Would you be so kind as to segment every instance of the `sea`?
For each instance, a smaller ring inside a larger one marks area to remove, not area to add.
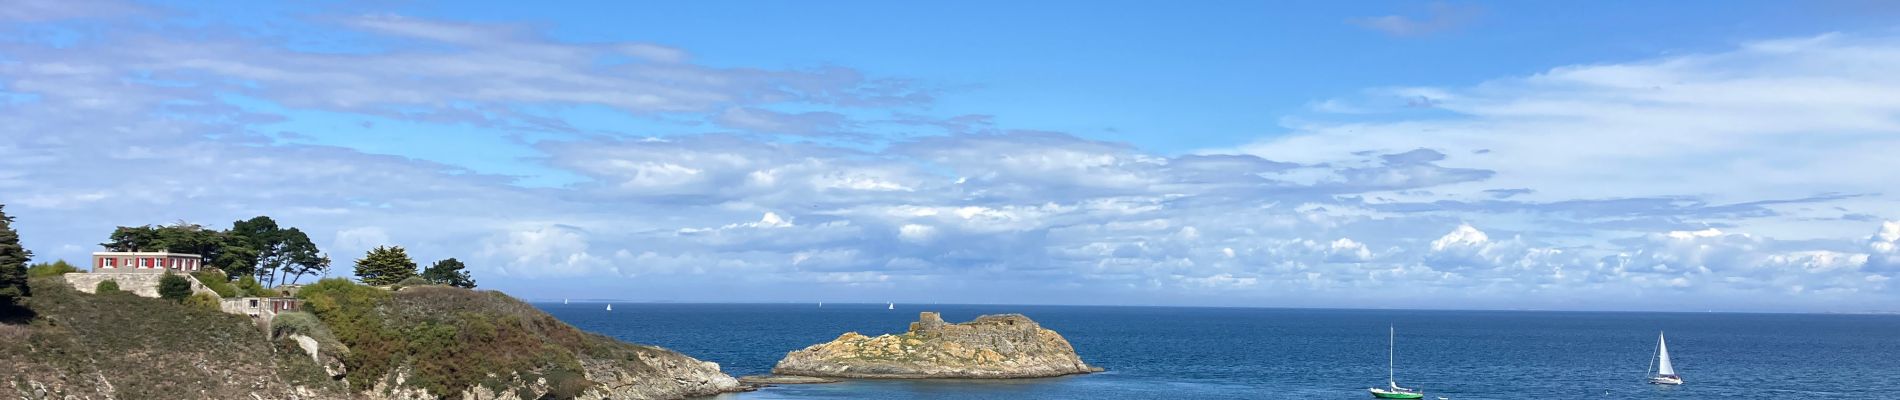
[[[706,304],[618,303],[608,312],[604,303],[536,303],[570,325],[625,341],[660,346],[719,364],[731,376],[766,374],[785,353],[830,340],[849,330],[869,335],[903,332],[921,311],[941,312],[946,320],[959,323],[983,314],[1022,313],[1067,337],[1087,364],[1107,368],[1104,373],[1041,379],[995,380],[852,380],[835,384],[773,386],[755,392],[721,395],[719,400],[815,399],[1368,399],[1367,388],[1386,385],[1388,328],[1396,329],[1396,378],[1401,386],[1423,390],[1427,399],[1861,399],[1890,398],[1900,385],[1900,315],[1382,310],[998,305],[896,305],[895,311],[882,304]],[[1646,384],[1659,333],[1665,334],[1674,367],[1687,383],[1678,387]]]

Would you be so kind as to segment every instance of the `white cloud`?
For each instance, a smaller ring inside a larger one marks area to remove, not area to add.
[[[904,224],[899,229],[899,238],[907,242],[916,243],[926,243],[933,239],[936,233],[936,228],[928,225],[912,224]]]
[[[506,275],[531,277],[587,275],[606,265],[605,260],[589,253],[590,245],[585,231],[569,226],[551,225],[507,232],[493,236],[483,242],[483,246],[478,255],[500,261],[502,266],[498,270]]]
[[[1286,126],[1294,132],[1241,147],[1242,152],[1284,161],[1323,162],[1364,149],[1436,148],[1448,154],[1477,154],[1449,159],[1454,165],[1500,171],[1487,185],[1436,189],[1475,196],[1484,188],[1527,188],[1535,191],[1523,196],[1531,201],[1706,194],[1714,201],[1748,201],[1786,196],[1793,187],[1800,193],[1892,193],[1900,190],[1900,169],[1885,150],[1900,146],[1900,122],[1890,117],[1900,108],[1900,80],[1885,72],[1900,67],[1900,40],[1831,35],[1805,39],[1758,42],[1727,52],[1677,55],[1642,61],[1557,67],[1536,75],[1501,79],[1463,88],[1429,88],[1440,101],[1431,117],[1340,121],[1291,117]],[[1394,97],[1411,97],[1419,90],[1399,89],[1386,91]],[[1835,235],[1850,226],[1835,224]]]
[[[364,254],[375,247],[391,245],[392,241],[386,230],[380,227],[368,226],[370,227],[355,227],[336,231],[333,239],[328,249],[333,254],[333,258],[339,260],[352,258]]]
[[[1900,271],[1900,222],[1886,222],[1869,238],[1866,223],[1838,217],[1893,209],[1887,197],[1857,194],[1900,192],[1895,136],[1900,42],[1842,37],[1758,43],[1729,52],[1570,67],[1463,88],[1400,88],[1379,91],[1406,100],[1429,99],[1431,119],[1355,114],[1351,122],[1288,118],[1291,133],[1233,151],[1173,156],[1059,133],[995,130],[985,118],[963,119],[957,134],[884,138],[886,146],[786,137],[856,127],[837,107],[924,102],[903,85],[836,68],[792,71],[696,66],[684,50],[642,43],[573,44],[542,39],[530,27],[371,16],[345,19],[351,30],[398,42],[385,53],[354,55],[307,52],[262,39],[184,40],[141,29],[70,47],[0,44],[0,94],[34,98],[0,108],[0,195],[36,250],[97,241],[115,225],[230,220],[265,214],[312,232],[336,232],[327,249],[339,260],[386,243],[433,256],[472,256],[478,273],[507,273],[497,284],[550,292],[561,281],[692,289],[743,287],[759,293],[796,292],[788,282],[836,284],[832,291],[958,292],[970,288],[1061,288],[1069,296],[1013,299],[1060,302],[1071,298],[1162,299],[1268,304],[1277,296],[1358,302],[1365,288],[1406,282],[1439,299],[1519,299],[1606,298],[1636,293],[1680,302],[1753,301],[1800,287],[1800,295],[1863,304],[1891,297],[1890,278]],[[573,185],[531,188],[455,166],[338,147],[293,144],[256,131],[286,117],[226,102],[233,95],[293,110],[557,131],[573,128],[513,110],[515,105],[603,107],[646,118],[678,119],[776,135],[684,133],[648,139],[607,132],[521,138],[536,164],[577,177]],[[1328,106],[1378,114],[1379,107],[1341,98]]]

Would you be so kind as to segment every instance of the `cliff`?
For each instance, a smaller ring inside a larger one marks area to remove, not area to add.
[[[342,282],[327,282],[306,287],[308,305],[315,313],[301,320],[322,322],[316,327],[274,327],[272,335],[261,331],[249,318],[124,293],[86,294],[72,290],[56,278],[36,279],[28,306],[35,314],[28,325],[0,325],[0,398],[53,399],[677,399],[741,390],[742,386],[715,365],[660,348],[630,344],[575,329],[522,302],[499,293],[440,287],[409,288],[396,293]]]
[[[948,324],[936,312],[924,312],[905,334],[869,337],[853,332],[843,334],[835,340],[788,353],[773,369],[773,373],[783,375],[853,378],[1023,378],[1046,377],[1099,372],[1099,368],[1090,367],[1081,360],[1068,341],[1059,334],[1020,314],[986,315],[966,323]]]

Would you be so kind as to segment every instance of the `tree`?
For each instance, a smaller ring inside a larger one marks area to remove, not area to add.
[[[328,270],[331,260],[321,252],[305,233],[297,228],[282,228],[269,216],[260,216],[247,220],[233,222],[232,228],[227,231],[227,254],[220,262],[234,276],[249,272],[258,277],[265,286],[275,286],[285,282],[293,283],[305,275],[321,275]]]
[[[182,221],[165,226],[118,227],[112,234],[109,241],[101,244],[110,251],[162,251],[203,255],[207,265],[225,271],[227,280],[244,275],[256,275],[266,287],[286,282],[294,283],[303,275],[322,275],[328,270],[331,260],[321,252],[305,233],[298,229],[282,227],[269,216],[259,216],[246,220],[234,221],[230,229],[221,231],[207,229],[200,225]]]
[[[421,277],[432,283],[463,288],[474,288],[476,285],[469,273],[465,270],[465,264],[454,258],[449,258],[435,263],[422,272]]]
[[[367,253],[363,259],[356,260],[355,273],[363,283],[377,286],[394,284],[417,274],[417,264],[406,254],[406,250],[399,246],[378,246]]]
[[[100,245],[111,251],[161,251],[201,255],[208,260],[218,260],[226,243],[225,233],[219,231],[207,229],[200,225],[183,221],[179,221],[171,225],[159,226],[117,227],[106,242]]]
[[[181,275],[167,273],[160,279],[157,290],[160,298],[176,301],[181,301],[192,295],[193,291],[189,280]]]
[[[30,290],[28,283],[27,265],[33,253],[21,245],[19,235],[10,225],[15,220],[4,212],[4,205],[0,205],[0,306],[16,305],[19,299],[30,296]]]

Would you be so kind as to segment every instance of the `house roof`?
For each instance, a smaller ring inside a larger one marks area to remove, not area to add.
[[[197,254],[161,252],[93,252],[93,256],[151,256],[174,257],[191,257],[202,258],[202,256]]]

